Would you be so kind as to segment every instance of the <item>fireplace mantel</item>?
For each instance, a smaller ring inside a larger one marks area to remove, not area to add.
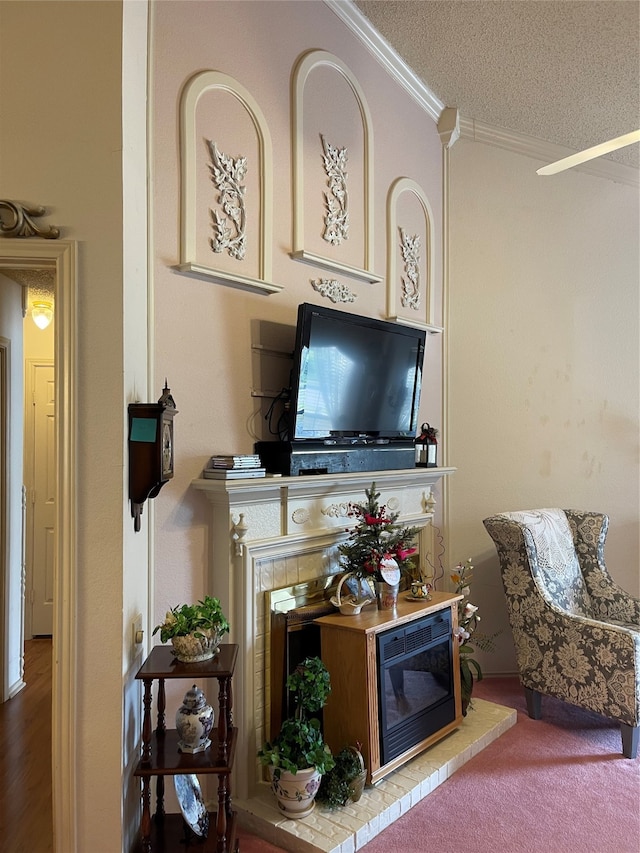
[[[434,532],[431,524],[435,510],[434,486],[454,472],[456,468],[417,468],[415,469],[289,477],[276,477],[219,480],[195,479],[191,485],[205,495],[211,507],[208,593],[218,597],[231,624],[230,641],[239,644],[240,650],[235,680],[234,721],[239,733],[234,790],[241,799],[252,795],[260,779],[255,753],[264,739],[270,663],[264,592],[340,572],[337,547],[354,521],[347,515],[349,503],[365,501],[365,490],[374,482],[383,502],[399,515],[400,522],[420,527],[419,549],[424,568],[434,556]]]

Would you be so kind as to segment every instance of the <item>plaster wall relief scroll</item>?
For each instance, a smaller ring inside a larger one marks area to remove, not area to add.
[[[329,272],[330,276],[311,282],[314,288],[334,301],[353,301],[354,295],[334,277],[347,277],[360,282],[376,283],[383,279],[373,271],[373,137],[371,117],[362,89],[350,70],[340,59],[325,51],[313,50],[303,55],[294,67],[292,75],[292,147],[293,213],[292,258]]]
[[[390,187],[387,198],[387,318],[403,324],[424,328],[431,333],[443,332],[441,327],[434,324],[434,219],[430,204],[424,191],[414,180],[403,177],[397,179]]]
[[[181,185],[180,262],[175,268],[183,273],[220,284],[266,294],[280,292],[282,287],[272,283],[272,147],[268,127],[259,106],[247,90],[231,77],[215,71],[203,71],[189,80],[182,93],[180,103],[180,153]]]

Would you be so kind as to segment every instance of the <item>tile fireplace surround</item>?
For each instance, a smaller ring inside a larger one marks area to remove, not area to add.
[[[333,832],[322,820],[320,808],[304,821],[284,821],[274,806],[271,793],[262,780],[255,753],[267,735],[266,712],[270,703],[270,673],[269,623],[264,593],[339,572],[337,547],[352,522],[347,515],[349,502],[364,502],[366,490],[374,480],[382,502],[398,513],[400,522],[420,527],[419,546],[422,567],[433,561],[435,533],[432,523],[435,506],[434,488],[455,468],[418,469],[311,476],[224,480],[196,479],[192,487],[203,492],[210,505],[209,562],[209,593],[218,596],[231,624],[229,641],[240,645],[234,682],[233,722],[238,728],[238,744],[233,780],[234,804],[244,825],[283,848],[302,853],[326,851],[352,853],[417,802],[467,760],[513,724],[509,710],[478,701],[482,713],[468,715],[461,728],[366,792],[358,806],[340,810],[339,824]]]

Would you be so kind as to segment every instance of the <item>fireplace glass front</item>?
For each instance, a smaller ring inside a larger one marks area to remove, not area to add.
[[[435,733],[455,719],[455,705],[452,666],[452,630],[450,609],[423,617],[409,624],[379,634],[377,638],[380,744],[382,764],[386,764]]]

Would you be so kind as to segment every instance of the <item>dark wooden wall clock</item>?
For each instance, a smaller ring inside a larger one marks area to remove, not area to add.
[[[135,532],[140,531],[140,522],[144,502],[149,498],[155,498],[165,483],[174,476],[174,417],[177,412],[174,401],[165,379],[165,387],[157,403],[131,403],[128,407],[129,486],[129,495]]]

